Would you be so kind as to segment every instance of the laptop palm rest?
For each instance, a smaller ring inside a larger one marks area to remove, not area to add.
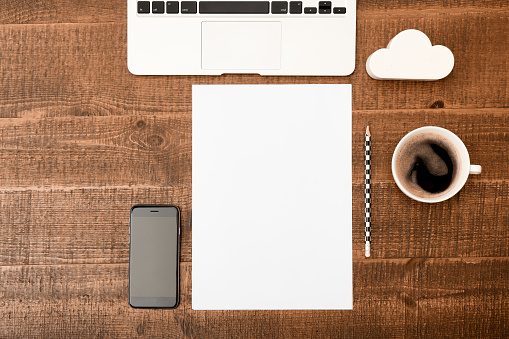
[[[232,73],[232,71],[244,72],[248,72],[252,70],[276,70],[281,68],[281,22],[202,22],[202,69],[207,70],[224,70],[224,73]]]

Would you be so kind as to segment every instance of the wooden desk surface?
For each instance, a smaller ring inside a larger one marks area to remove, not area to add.
[[[509,3],[505,0],[358,1],[357,69],[350,77],[264,77],[248,75],[210,76],[133,76],[126,68],[126,0],[36,0],[32,1],[1,1],[0,15],[0,337],[143,337],[210,338],[225,337],[347,337],[356,338],[367,337],[507,337],[509,333],[509,149],[509,38]],[[191,310],[191,210],[191,84],[260,84],[313,83],[351,83],[353,87],[353,164],[354,176],[353,237],[354,311],[227,311],[199,312]],[[177,204],[182,210],[181,304],[177,310],[135,310],[128,306],[128,213],[132,204]],[[410,130],[425,125],[443,126],[461,137],[470,151],[472,162],[483,166],[483,174],[471,177],[462,191],[447,202],[432,205],[411,201],[400,192],[391,177],[391,154],[400,138]],[[365,60],[375,49],[383,48],[397,32],[413,27],[426,33],[434,44],[443,44],[453,51],[456,61],[454,71],[444,80],[433,82],[374,81],[365,72]],[[363,258],[363,133],[368,119],[373,130],[373,238],[371,259]]]

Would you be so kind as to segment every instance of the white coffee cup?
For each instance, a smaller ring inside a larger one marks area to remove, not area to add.
[[[480,174],[482,170],[482,167],[478,165],[471,165],[469,154],[462,140],[452,132],[444,128],[432,126],[427,126],[413,130],[403,137],[398,144],[393,154],[392,161],[392,173],[396,183],[403,193],[409,197],[420,202],[433,203],[444,201],[450,198],[460,191],[468,179],[469,174]],[[396,161],[398,153],[406,142],[417,135],[426,133],[431,133],[440,135],[446,138],[457,150],[460,161],[457,177],[452,184],[443,194],[430,197],[424,197],[418,196],[407,190],[398,176],[396,165]]]

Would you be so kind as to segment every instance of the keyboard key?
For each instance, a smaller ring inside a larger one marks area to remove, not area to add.
[[[150,1],[138,1],[137,6],[139,15],[140,14],[145,14],[150,13]]]
[[[304,13],[307,14],[316,14],[317,12],[317,8],[315,7],[305,7],[304,9]]]
[[[195,1],[182,1],[181,4],[181,13],[184,14],[196,14],[197,12],[197,2]]]
[[[302,14],[302,1],[291,1],[290,4],[290,14]]]
[[[200,1],[200,8],[199,10],[200,14],[269,14],[269,1]]]
[[[319,1],[319,13],[322,14],[330,14],[331,12],[331,8],[332,4],[331,1]]]
[[[157,14],[164,14],[165,10],[164,9],[164,1],[153,1],[152,4],[152,13]]]
[[[346,7],[334,7],[333,12],[335,14],[346,14]]]
[[[288,10],[288,2],[286,1],[272,1],[271,6],[271,13],[274,14],[287,14]]]
[[[177,1],[167,1],[166,6],[166,13],[169,14],[178,14],[179,12],[179,2]]]

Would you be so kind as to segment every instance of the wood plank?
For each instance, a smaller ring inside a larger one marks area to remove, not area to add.
[[[483,174],[476,176],[470,176],[468,183],[475,182],[493,182],[509,180],[509,173],[506,169],[509,159],[509,155],[506,150],[509,143],[509,109],[505,108],[489,109],[437,109],[406,110],[354,111],[353,116],[352,148],[353,170],[354,182],[359,183],[364,180],[364,144],[366,124],[369,122],[372,135],[371,140],[372,164],[372,177],[375,182],[388,183],[394,182],[392,175],[392,155],[399,141],[409,132],[417,128],[425,126],[438,126],[450,130],[461,138],[468,150],[472,164],[479,164],[484,166]]]
[[[126,0],[111,0],[107,1],[99,0],[76,1],[60,0],[33,0],[21,3],[14,1],[5,1],[0,4],[0,24],[34,24],[57,23],[89,23],[122,22],[127,22],[127,9]],[[368,1],[357,1],[357,11],[360,16],[369,13],[379,14],[389,12],[393,14],[400,12],[408,13],[410,11],[424,11],[473,12],[508,9],[509,5],[506,0],[431,0],[414,2],[402,0],[397,0],[388,2],[381,0],[372,0]]]
[[[80,1],[58,0],[32,0],[30,1],[2,1],[0,4],[0,24],[34,24],[57,23],[93,23],[116,22],[127,22],[127,0],[111,0],[107,1],[95,0]]]
[[[478,258],[465,260],[431,259],[392,260],[366,260],[354,261],[354,311],[192,311],[191,306],[191,266],[188,262],[181,265],[181,304],[177,310],[134,310],[127,305],[128,269],[127,264],[103,265],[66,265],[6,266],[0,267],[0,279],[3,283],[0,319],[0,337],[67,337],[71,336],[132,337],[191,337],[196,338],[213,337],[250,338],[282,337],[322,337],[331,335],[350,338],[371,337],[397,338],[410,337],[435,337],[454,338],[467,336],[504,337],[509,331],[509,259]]]
[[[107,263],[127,262],[127,233],[128,211],[136,203],[177,204],[183,210],[183,261],[191,261],[191,140],[189,115],[173,113],[167,116],[87,117],[46,118],[32,117],[0,120],[0,162],[4,165],[0,179],[0,206],[6,213],[1,214],[0,240],[4,245],[0,250],[0,264]],[[470,110],[429,109],[417,111],[360,111],[354,113],[353,146],[354,190],[353,211],[354,257],[363,257],[363,135],[366,121],[370,120],[373,132],[373,256],[384,258],[482,256],[508,256],[509,252],[503,241],[508,235],[509,211],[501,207],[508,205],[508,174],[504,166],[509,162],[507,151],[509,118],[508,109]],[[395,185],[391,175],[390,163],[393,150],[401,137],[408,131],[423,125],[439,125],[453,130],[464,140],[471,153],[472,160],[485,166],[484,174],[470,178],[462,192],[447,202],[431,205],[414,202],[404,196]]]
[[[507,9],[509,5],[508,1],[502,0],[434,0],[416,1],[396,0],[392,1],[376,0],[363,1],[357,0],[357,11],[358,15],[373,14],[379,14],[381,13],[393,15],[413,13],[422,13],[422,11],[429,13],[438,13],[479,12],[483,12],[503,10]]]
[[[134,116],[46,118],[33,117],[16,119],[0,119],[0,161],[3,167],[3,172],[0,176],[0,188],[7,189],[15,187],[68,187],[68,188],[142,185],[166,187],[191,185],[191,116],[181,117],[173,114],[169,116]]]
[[[428,13],[424,11],[416,11],[409,14],[387,14],[362,16],[357,19],[357,42],[356,71],[352,77],[353,91],[353,107],[357,110],[376,109],[431,108],[435,107],[456,108],[484,108],[507,107],[509,97],[507,87],[509,40],[508,35],[503,33],[509,26],[508,12],[453,13],[449,12]],[[426,82],[414,81],[377,81],[370,78],[365,71],[366,59],[377,49],[384,48],[397,33],[410,28],[421,30],[429,37],[433,45],[445,45],[454,53],[455,63],[452,73],[442,80]]]
[[[372,14],[358,17],[357,70],[350,77],[264,77],[252,75],[205,76],[135,76],[129,73],[126,66],[126,23],[51,25],[0,25],[0,44],[2,51],[0,62],[0,117],[21,117],[26,115],[59,116],[142,114],[177,112],[191,114],[191,84],[252,83],[256,84],[315,83],[353,83],[353,106],[355,110],[390,109],[422,109],[431,107],[464,108],[509,107],[508,78],[508,10],[487,12],[472,12],[448,14],[418,11],[400,15]],[[446,78],[436,82],[377,81],[370,78],[365,71],[365,61],[376,49],[383,48],[395,34],[410,27],[424,31],[435,44],[444,44],[452,50],[456,59],[455,70]]]
[[[143,187],[27,190],[15,191],[0,191],[0,209],[5,212],[0,214],[0,265],[91,263],[128,263],[128,235],[129,209],[136,204],[175,204],[182,209],[182,262],[192,261],[191,190],[190,186],[176,187]],[[394,183],[373,184],[372,243],[372,258],[447,257],[508,257],[509,253],[506,240],[509,236],[509,211],[503,207],[509,205],[509,182],[479,183],[469,183],[457,196],[439,204],[424,204],[411,200],[401,193]],[[355,184],[353,199],[353,257],[361,260],[364,255],[364,225],[363,184]]]
[[[142,185],[165,187],[191,185],[192,141],[191,115],[186,113],[169,112],[158,115],[150,115],[95,117],[64,117],[60,118],[42,117],[36,114],[14,119],[0,119],[0,162],[3,168],[0,177],[0,189],[7,190],[68,187],[73,188],[102,187]],[[405,134],[418,127],[429,125],[444,127],[456,133],[464,142],[470,154],[471,162],[486,166],[482,175],[470,177],[469,182],[488,182],[509,181],[509,173],[505,168],[509,160],[509,155],[506,151],[509,140],[509,109],[500,109],[438,109],[416,110],[360,111],[353,112],[352,150],[354,183],[359,184],[364,181],[364,137],[366,122],[370,122],[372,133],[372,160],[373,180],[377,183],[392,183],[391,158],[396,145]]]
[[[0,280],[2,281],[0,323],[0,337],[11,338],[60,338],[115,337],[119,338],[136,337],[181,337],[181,325],[184,320],[184,308],[172,311],[133,309],[128,304],[128,265],[78,265],[66,266],[60,265],[38,266],[22,266],[0,267]]]
[[[509,185],[505,183],[480,183],[470,182],[458,194],[447,201],[435,204],[426,204],[415,201],[405,196],[394,183],[372,185],[372,232],[371,255],[376,258],[388,258],[437,257],[449,258],[462,257],[481,257],[485,256],[502,257],[509,257],[509,249],[507,245],[509,218],[509,211],[504,207],[509,201]],[[362,186],[357,186],[354,193],[353,230],[354,257],[362,257],[364,253],[364,224],[363,215],[364,211]]]
[[[191,224],[191,194],[189,186],[171,188],[147,187],[135,187],[92,189],[54,189],[35,191],[31,190],[14,192],[10,191],[0,193],[0,226],[0,263],[4,265],[29,264],[94,263],[127,263],[129,255],[129,211],[132,206],[138,204],[173,204],[179,206],[182,212],[182,238],[184,243],[181,251],[183,259],[189,261],[191,257],[190,234]]]
[[[443,333],[443,337],[507,337],[508,331],[509,309],[507,300],[507,285],[509,270],[507,258],[500,260],[492,259],[445,261],[439,260],[411,259],[405,266],[405,278],[412,289],[411,295],[415,295],[416,299],[408,299],[409,306],[413,308],[412,300],[415,301],[416,327],[407,332],[411,337],[434,337]]]

